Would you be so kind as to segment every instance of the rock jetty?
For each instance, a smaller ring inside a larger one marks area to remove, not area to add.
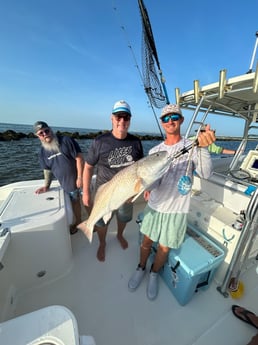
[[[0,141],[15,141],[27,138],[35,138],[36,140],[37,136],[32,132],[31,132],[27,134],[11,130],[7,130],[3,132],[0,132]],[[75,139],[93,139],[97,136],[107,131],[92,132],[84,134],[80,134],[79,132],[66,132],[57,131],[56,134],[61,135],[69,136]],[[162,136],[148,135],[142,135],[133,133],[137,136],[142,140],[162,140]]]

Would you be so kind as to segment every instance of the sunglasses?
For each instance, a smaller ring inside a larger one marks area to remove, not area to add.
[[[47,136],[50,132],[50,129],[46,129],[44,130],[43,130],[37,133],[38,136],[43,137],[45,133]]]
[[[120,121],[122,119],[125,121],[130,121],[131,117],[130,115],[115,115],[115,119],[118,121]]]
[[[161,118],[161,120],[163,123],[167,123],[170,121],[168,120],[177,121],[182,117],[178,114],[169,114],[171,115],[167,115]]]

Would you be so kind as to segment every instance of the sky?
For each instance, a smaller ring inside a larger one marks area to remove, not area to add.
[[[26,124],[32,124],[38,120],[43,120],[54,126],[99,129],[110,129],[111,124],[110,117],[113,105],[117,101],[123,99],[129,103],[133,114],[130,130],[137,132],[158,132],[158,127],[142,83],[142,59],[141,54],[142,30],[138,0],[0,0],[0,122]],[[161,67],[164,76],[170,102],[175,103],[175,88],[179,88],[182,93],[193,89],[193,81],[198,79],[201,86],[218,81],[220,69],[227,69],[227,78],[246,73],[250,65],[256,39],[255,34],[258,29],[258,0],[237,1],[233,0],[194,0],[177,1],[171,0],[144,0],[150,20]],[[236,129],[224,123],[214,123],[217,135],[230,135]],[[186,114],[185,126],[190,118],[190,114]],[[155,113],[159,117],[161,109],[155,109]]]

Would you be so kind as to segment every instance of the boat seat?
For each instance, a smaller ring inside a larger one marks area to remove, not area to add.
[[[223,263],[216,274],[216,280],[221,281],[222,278],[232,257],[236,245],[239,239],[241,233],[240,229],[236,229],[234,226],[238,218],[238,214],[213,199],[205,192],[198,191],[198,192],[192,194],[190,208],[188,216],[188,222],[198,229],[209,235],[216,242],[222,246],[225,251],[226,255]]]
[[[237,230],[232,226],[236,221],[238,215],[233,211],[218,202],[210,197],[207,193],[201,192],[193,193],[192,195],[189,213],[188,217],[191,224],[195,226],[205,232],[210,232],[214,231],[222,239],[218,242],[224,243],[231,240],[232,238],[239,237],[239,229]]]
[[[0,344],[6,344],[19,345],[23,344],[38,345],[46,345],[44,344],[53,345],[96,345],[93,337],[89,336],[79,336],[76,318],[70,310],[63,306],[53,305],[22,315],[10,320],[0,323]]]

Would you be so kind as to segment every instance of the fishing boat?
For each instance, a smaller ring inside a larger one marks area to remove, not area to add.
[[[258,112],[258,67],[249,69],[248,73],[227,79],[225,69],[218,74],[218,81],[201,87],[197,80],[192,90],[181,93],[179,89],[175,89],[176,101],[183,109],[193,111],[185,136],[192,136],[204,123],[208,123],[210,114],[221,122],[225,118],[231,118],[233,128],[235,121],[242,122],[242,133],[236,155],[213,160],[213,173],[207,181],[194,175],[187,233],[181,250],[170,252],[168,261],[160,273],[158,298],[151,302],[146,296],[146,281],[134,292],[128,291],[128,280],[138,264],[140,238],[139,233],[145,201],[141,196],[134,202],[134,218],[127,226],[125,234],[130,246],[124,251],[117,241],[115,224],[113,219],[109,227],[105,262],[99,262],[96,257],[98,240],[95,234],[91,244],[82,231],[70,236],[69,225],[73,222],[70,201],[56,181],[49,192],[37,195],[34,191],[43,184],[42,180],[25,181],[9,184],[0,188],[0,345],[155,345],[207,345],[228,344],[241,345],[247,343],[256,332],[255,328],[240,321],[232,314],[232,304],[239,304],[258,313],[258,237],[258,150],[257,146]],[[150,267],[152,255],[147,266]],[[252,150],[248,145],[251,141]]]
[[[255,334],[255,328],[236,319],[231,312],[231,304],[239,304],[258,312],[258,277],[257,273],[258,245],[257,232],[258,224],[258,151],[255,145],[250,151],[245,148],[250,140],[256,144],[258,107],[257,86],[257,66],[255,71],[222,81],[226,73],[220,73],[218,82],[181,93],[177,90],[178,101],[182,108],[194,110],[186,135],[190,135],[195,125],[206,122],[210,113],[222,121],[224,117],[230,117],[234,127],[234,120],[241,118],[243,122],[243,135],[236,154],[232,157],[215,160],[214,171],[207,181],[194,176],[189,217],[189,229],[185,243],[187,255],[177,253],[176,261],[182,261],[178,268],[169,266],[171,280],[160,274],[159,295],[155,301],[149,301],[146,296],[146,286],[145,282],[133,293],[128,290],[128,281],[137,264],[139,249],[139,231],[140,215],[146,205],[142,197],[135,201],[134,218],[127,226],[126,234],[130,248],[122,250],[116,238],[115,224],[111,223],[108,234],[106,260],[103,264],[96,259],[98,241],[95,236],[91,244],[81,231],[70,237],[71,206],[57,182],[48,193],[37,195],[33,192],[44,182],[39,180],[14,183],[0,188],[0,341],[2,345],[48,344],[98,344],[103,345],[124,344],[137,344],[141,345],[158,344],[202,345],[207,344],[243,344]]]

